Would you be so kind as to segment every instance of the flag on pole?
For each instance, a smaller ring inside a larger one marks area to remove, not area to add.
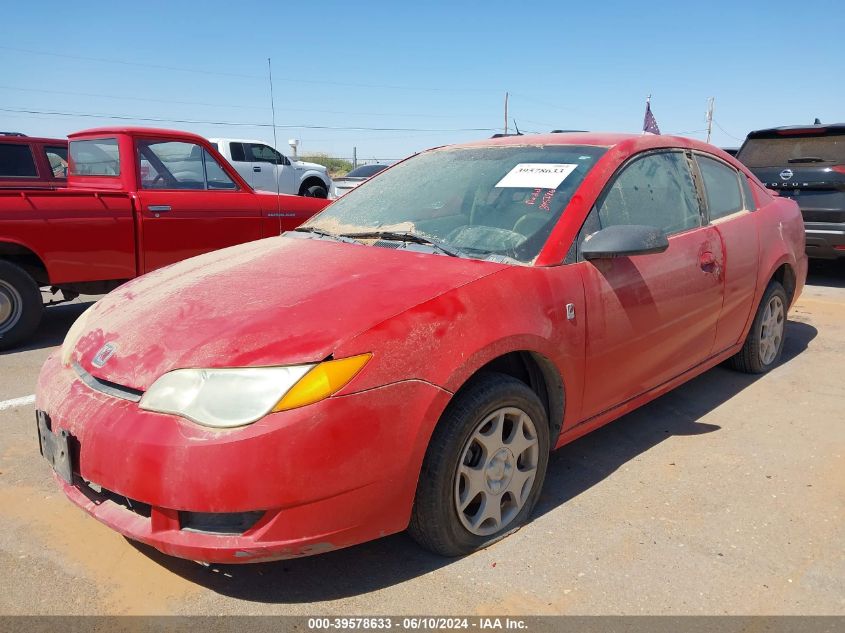
[[[647,100],[643,126],[643,133],[647,133],[659,135],[660,131],[656,120],[650,108],[650,95]]]

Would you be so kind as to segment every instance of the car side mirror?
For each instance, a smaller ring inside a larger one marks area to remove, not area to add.
[[[615,225],[600,230],[586,237],[583,242],[580,250],[584,259],[589,260],[659,253],[665,251],[669,245],[667,237],[661,229],[652,226],[636,225]]]

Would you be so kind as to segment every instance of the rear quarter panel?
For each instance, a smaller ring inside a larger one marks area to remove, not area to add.
[[[792,305],[801,293],[807,276],[807,258],[805,250],[805,238],[803,220],[797,204],[793,201],[786,198],[769,196],[764,193],[766,199],[759,201],[764,203],[755,214],[759,237],[760,259],[759,278],[754,306],[758,305],[769,282],[779,267],[785,264],[790,266],[795,276],[795,290],[792,297]],[[746,330],[750,327],[750,318]]]

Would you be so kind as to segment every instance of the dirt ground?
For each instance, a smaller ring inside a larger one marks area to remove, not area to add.
[[[845,389],[842,369],[845,358],[845,265],[815,265],[803,296],[790,314],[783,364],[764,377],[750,377],[719,367],[628,416],[554,453],[539,508],[532,523],[489,549],[458,560],[445,560],[422,551],[403,534],[349,549],[300,560],[248,566],[206,568],[132,544],[77,510],[55,489],[46,462],[38,456],[33,404],[0,405],[0,614],[501,614],[845,614]],[[91,298],[50,308],[39,336],[28,348],[0,356],[0,402],[31,395],[38,368]]]

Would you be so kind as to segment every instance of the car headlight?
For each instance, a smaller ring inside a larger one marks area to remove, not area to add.
[[[205,369],[180,369],[171,371],[159,377],[140,399],[139,407],[146,410],[182,416],[204,426],[216,428],[233,428],[253,423],[271,412],[283,411],[314,403],[333,395],[347,384],[371,358],[372,354],[364,354],[343,359],[294,366],[272,367]]]

